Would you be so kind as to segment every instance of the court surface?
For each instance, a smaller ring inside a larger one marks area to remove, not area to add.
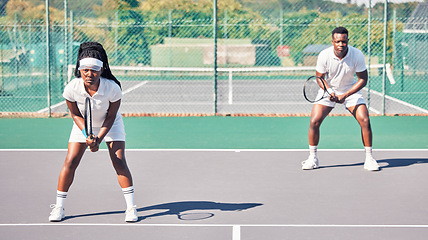
[[[66,150],[0,150],[0,189],[3,194],[1,207],[0,228],[2,239],[188,239],[220,240],[291,239],[425,239],[428,234],[428,193],[427,189],[428,149],[400,150],[396,149],[374,150],[373,154],[382,167],[379,172],[368,172],[363,169],[364,154],[363,150],[320,150],[319,155],[321,169],[309,171],[300,170],[301,162],[307,157],[307,150],[206,150],[202,149],[172,150],[127,150],[127,160],[133,174],[139,218],[138,223],[128,224],[124,222],[125,202],[107,153],[104,149],[97,153],[86,153],[77,171],[75,181],[69,193],[66,204],[66,219],[59,223],[48,223],[49,207],[55,200],[57,178],[65,156]]]

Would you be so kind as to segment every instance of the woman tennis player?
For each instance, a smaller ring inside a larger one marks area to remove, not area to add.
[[[59,176],[56,201],[56,204],[51,206],[53,209],[50,214],[49,221],[61,221],[65,218],[64,205],[70,187],[73,181],[75,172],[86,149],[89,147],[92,152],[98,151],[99,145],[102,141],[106,142],[111,160],[117,174],[117,177],[125,198],[127,207],[125,221],[128,222],[134,222],[138,220],[136,208],[134,201],[134,191],[132,177],[127,165],[125,157],[125,133],[123,121],[119,111],[122,95],[120,83],[113,75],[110,70],[106,53],[102,45],[95,42],[88,42],[80,44],[75,72],[75,78],[65,87],[63,95],[65,99],[74,123],[70,134],[67,155]],[[82,115],[86,97],[90,97],[92,104],[93,132],[96,137],[85,136],[85,125]]]

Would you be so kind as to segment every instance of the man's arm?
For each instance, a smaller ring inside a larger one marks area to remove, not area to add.
[[[362,71],[364,72],[357,72],[356,74],[358,79],[357,81],[348,91],[341,95],[337,96],[337,102],[339,103],[343,103],[347,97],[359,91],[364,87],[366,86],[368,79],[368,75],[367,70]]]

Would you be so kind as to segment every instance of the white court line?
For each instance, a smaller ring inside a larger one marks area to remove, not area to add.
[[[414,105],[398,99],[390,96],[389,95],[385,95],[385,98],[397,103],[401,104],[405,106],[409,107],[422,112],[424,113],[428,113],[428,110],[424,109]],[[370,90],[370,92],[381,97],[383,96],[383,94],[379,92],[374,90]]]
[[[241,230],[239,225],[234,225],[233,227],[232,240],[240,240],[241,238]]]
[[[9,224],[0,224],[0,227],[14,226],[18,227],[41,226],[105,226],[128,227],[232,227],[234,232],[236,230],[236,235],[240,234],[240,227],[284,227],[319,228],[428,228],[428,225],[420,224],[360,224],[362,225],[356,224],[131,224],[127,223],[115,224],[91,223],[17,223],[15,224],[11,223]]]
[[[124,95],[144,85],[148,83],[148,81],[144,81],[124,91],[123,94]]]
[[[376,114],[381,114],[381,112],[370,106],[369,108],[370,112],[372,112]]]
[[[305,152],[309,149],[126,149],[126,151],[133,152],[159,152],[163,151],[168,152],[178,151],[187,152],[237,152],[235,153],[244,152]],[[42,152],[46,151],[47,152],[53,152],[58,151],[60,152],[67,151],[67,149],[0,149],[0,152],[8,152],[6,151],[14,152],[29,151]],[[392,151],[401,152],[424,151],[428,152],[428,148],[424,149],[373,149],[374,152],[394,152]],[[365,151],[365,149],[318,149],[319,152],[342,152],[359,151],[357,152]],[[98,151],[107,151],[107,149],[101,149]]]
[[[77,223],[73,224],[61,223],[31,223],[27,224],[0,224],[0,227],[40,227],[63,226],[67,226],[71,227],[78,226],[94,227],[98,226],[103,227],[225,227],[232,228],[232,240],[241,240],[241,227],[262,227],[303,228],[391,228],[397,229],[400,228],[417,228],[428,229],[428,225],[408,225],[404,224],[398,225],[351,225],[345,224],[341,225],[329,224],[245,224],[241,225],[227,224],[91,224],[87,223],[85,224]]]
[[[51,106],[51,109],[53,109],[60,106],[64,105],[66,103],[65,100],[61,102]],[[48,111],[48,108],[43,108],[45,109],[42,109],[36,112],[38,113],[42,113]]]
[[[144,81],[130,88],[125,90],[122,94],[124,95],[146,84],[147,84],[148,81]],[[51,106],[51,109],[53,109],[55,108],[63,105],[67,103],[66,102],[65,100],[61,102]],[[37,112],[37,113],[41,113],[49,111],[48,110],[48,108],[44,108],[38,111]]]
[[[381,114],[381,111],[375,109],[372,105],[373,104],[370,104],[369,111],[374,113],[377,114]],[[368,93],[369,92],[367,88],[366,87],[362,89],[364,90]],[[370,90],[370,93],[375,93],[375,92],[374,90]],[[368,104],[367,102],[366,104]]]

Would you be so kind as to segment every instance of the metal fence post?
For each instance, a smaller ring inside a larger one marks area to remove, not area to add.
[[[51,117],[51,85],[50,66],[50,34],[49,9],[49,0],[45,0],[46,12],[46,66],[47,86],[47,97],[48,117]]]
[[[68,4],[67,0],[64,0],[64,39],[65,37],[64,44],[64,70],[65,68],[63,75],[64,77],[64,73],[67,77],[68,67],[69,63],[68,62],[69,58],[68,53],[69,55],[69,50],[68,52],[69,47],[68,42],[69,44],[68,35],[68,18],[67,14],[68,10]],[[65,87],[66,83],[67,85],[68,79],[66,79],[63,84]]]
[[[385,0],[384,13],[384,35],[383,54],[383,67],[382,86],[382,115],[385,115],[385,111],[386,105],[385,107],[386,89],[386,66],[387,46],[387,24],[388,20],[387,13],[387,8],[388,2],[389,1]]]
[[[369,0],[368,19],[368,50],[367,48],[368,54],[368,76],[368,94],[367,98],[368,110],[370,113],[370,104],[371,98],[370,100],[371,94],[371,81],[370,76],[371,54],[371,0]]]
[[[213,0],[213,31],[214,37],[213,35],[214,41],[214,70],[214,77],[213,75],[214,81],[214,113],[216,116],[218,111],[217,108],[217,102],[218,98],[217,93],[217,0]]]

